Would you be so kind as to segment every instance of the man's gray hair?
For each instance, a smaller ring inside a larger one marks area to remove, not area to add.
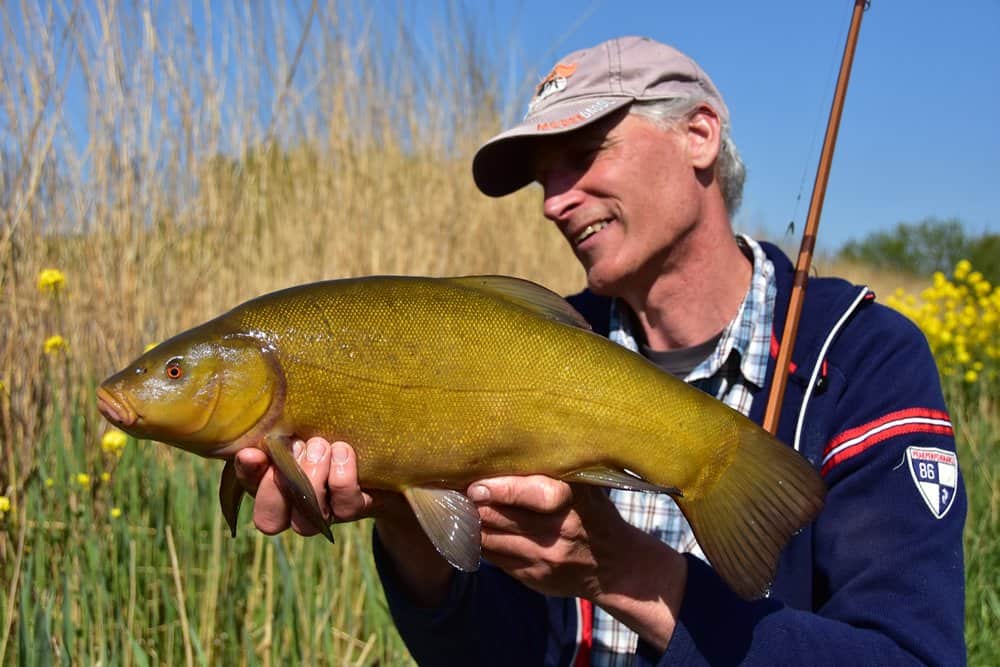
[[[731,136],[730,125],[722,120],[719,153],[716,162],[716,172],[726,208],[730,218],[736,213],[741,203],[746,170]],[[636,101],[630,107],[630,112],[652,121],[665,129],[675,129],[678,124],[700,108],[711,105],[707,99],[697,96],[650,101]]]

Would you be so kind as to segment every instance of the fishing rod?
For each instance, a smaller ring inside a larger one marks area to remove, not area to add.
[[[863,13],[868,9],[871,0],[855,0],[850,27],[845,47],[820,159],[800,248],[796,264],[792,290],[777,358],[774,376],[763,423],[764,428],[772,434],[776,434],[788,378],[791,356],[797,334],[809,271],[816,242],[819,220],[821,213],[845,98]]]

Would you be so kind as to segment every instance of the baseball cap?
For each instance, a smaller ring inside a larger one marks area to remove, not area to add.
[[[705,98],[724,124],[728,124],[728,111],[719,92],[706,73],[689,57],[671,46],[643,37],[628,36],[610,40],[589,48],[574,52],[563,58],[539,84],[521,123],[489,140],[479,148],[473,160],[473,176],[477,186],[484,194],[495,197],[503,196],[521,188],[533,180],[530,159],[533,140],[539,137],[562,134],[581,128],[637,101],[647,101],[686,97],[697,94]]]

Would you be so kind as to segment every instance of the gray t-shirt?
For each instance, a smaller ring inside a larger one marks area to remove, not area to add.
[[[721,331],[716,335],[702,343],[690,347],[664,351],[652,350],[643,341],[639,345],[641,354],[665,371],[682,380],[702,362],[713,353],[722,337]]]

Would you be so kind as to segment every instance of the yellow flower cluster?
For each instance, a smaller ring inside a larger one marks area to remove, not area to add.
[[[916,296],[899,289],[887,299],[887,304],[914,321],[925,334],[943,377],[960,377],[967,383],[976,383],[982,378],[995,383],[1000,369],[1000,286],[994,287],[965,259],[956,264],[952,281],[939,271],[933,275],[932,284]]]
[[[46,268],[39,273],[38,282],[38,288],[42,291],[55,293],[65,287],[66,281],[65,276],[60,270],[53,268]]]
[[[11,503],[8,497],[0,495],[0,517],[2,517],[5,513],[10,511],[11,507]]]
[[[49,355],[54,355],[66,349],[67,344],[64,338],[59,335],[54,335],[47,338],[44,343],[44,352]]]
[[[125,433],[116,429],[110,429],[102,436],[101,443],[102,451],[120,457],[127,443],[127,437]]]

